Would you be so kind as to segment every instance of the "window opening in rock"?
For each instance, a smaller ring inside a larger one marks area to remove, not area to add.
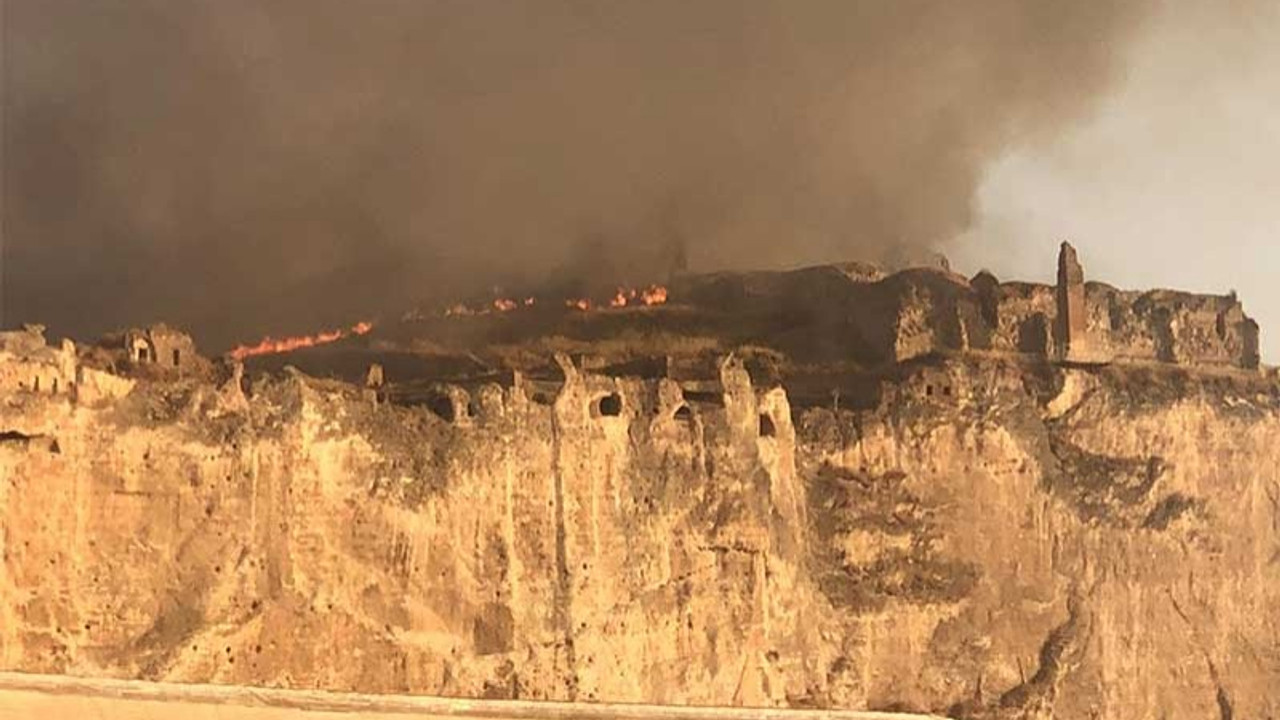
[[[771,417],[767,414],[759,414],[759,435],[762,437],[772,437],[776,436],[776,427]]]
[[[449,396],[438,394],[430,397],[427,402],[427,408],[433,413],[447,422],[454,422],[456,419],[456,413],[453,402]]]
[[[602,397],[596,402],[595,411],[596,416],[619,416],[622,411],[622,398],[616,392]]]

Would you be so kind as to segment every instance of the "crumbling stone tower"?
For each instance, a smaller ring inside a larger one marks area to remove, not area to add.
[[[1055,329],[1059,359],[1069,361],[1081,361],[1088,359],[1089,349],[1085,288],[1083,270],[1074,247],[1069,242],[1062,242],[1058,258],[1056,325]]]

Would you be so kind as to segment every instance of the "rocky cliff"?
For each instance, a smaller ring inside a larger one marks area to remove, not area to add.
[[[482,385],[441,408],[393,406],[366,389],[291,373],[259,380],[245,396],[237,380],[219,388],[192,379],[141,380],[126,395],[84,399],[13,391],[0,398],[0,666],[8,670],[141,679],[524,699],[819,707],[936,712],[958,717],[1157,718],[1264,718],[1280,711],[1280,387],[1257,374],[1167,366],[1060,366],[1035,358],[970,354],[918,358],[881,377],[872,403],[790,406],[786,384],[752,377],[732,355],[722,360],[716,381],[696,391],[675,381],[589,373],[562,356],[556,392],[537,394],[520,382]]]

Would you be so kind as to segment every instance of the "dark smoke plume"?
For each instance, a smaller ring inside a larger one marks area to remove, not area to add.
[[[1114,75],[1121,49],[1140,19],[1139,2],[851,0],[609,0],[6,0],[6,110],[3,322],[40,321],[75,337],[159,319],[190,327],[210,350],[269,332],[300,332],[448,299],[496,284],[526,284],[568,273],[658,272],[671,260],[661,248],[682,248],[694,269],[764,267],[843,259],[889,259],[943,243],[967,226],[979,172],[1002,148],[1058,130],[1082,115]]]

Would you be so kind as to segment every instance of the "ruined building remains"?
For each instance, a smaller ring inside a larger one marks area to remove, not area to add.
[[[1058,344],[1061,360],[1084,360],[1088,358],[1089,349],[1086,300],[1083,269],[1080,265],[1075,248],[1064,241],[1060,248],[1057,279],[1057,320],[1056,327]]]
[[[25,325],[22,330],[0,332],[0,390],[15,391],[21,390],[56,395],[70,392],[73,388],[76,371],[76,353],[74,344],[67,340],[57,348],[46,345],[43,325]]]
[[[201,363],[201,359],[196,351],[194,342],[189,335],[171,328],[162,323],[145,328],[127,330],[124,336],[124,343],[130,360],[139,365],[148,365],[179,372],[191,369]]]
[[[819,362],[850,362],[862,367],[882,367],[938,352],[990,352],[1094,364],[1146,362],[1251,370],[1259,368],[1259,330],[1234,294],[1210,295],[1167,290],[1129,291],[1086,279],[1075,248],[1064,242],[1059,251],[1057,285],[1001,281],[985,270],[969,279],[941,267],[916,267],[885,275],[856,263],[808,268],[793,271],[709,275],[683,278],[671,288],[672,297],[689,306],[733,316],[741,325],[755,323],[743,337],[778,349],[795,358]]]

